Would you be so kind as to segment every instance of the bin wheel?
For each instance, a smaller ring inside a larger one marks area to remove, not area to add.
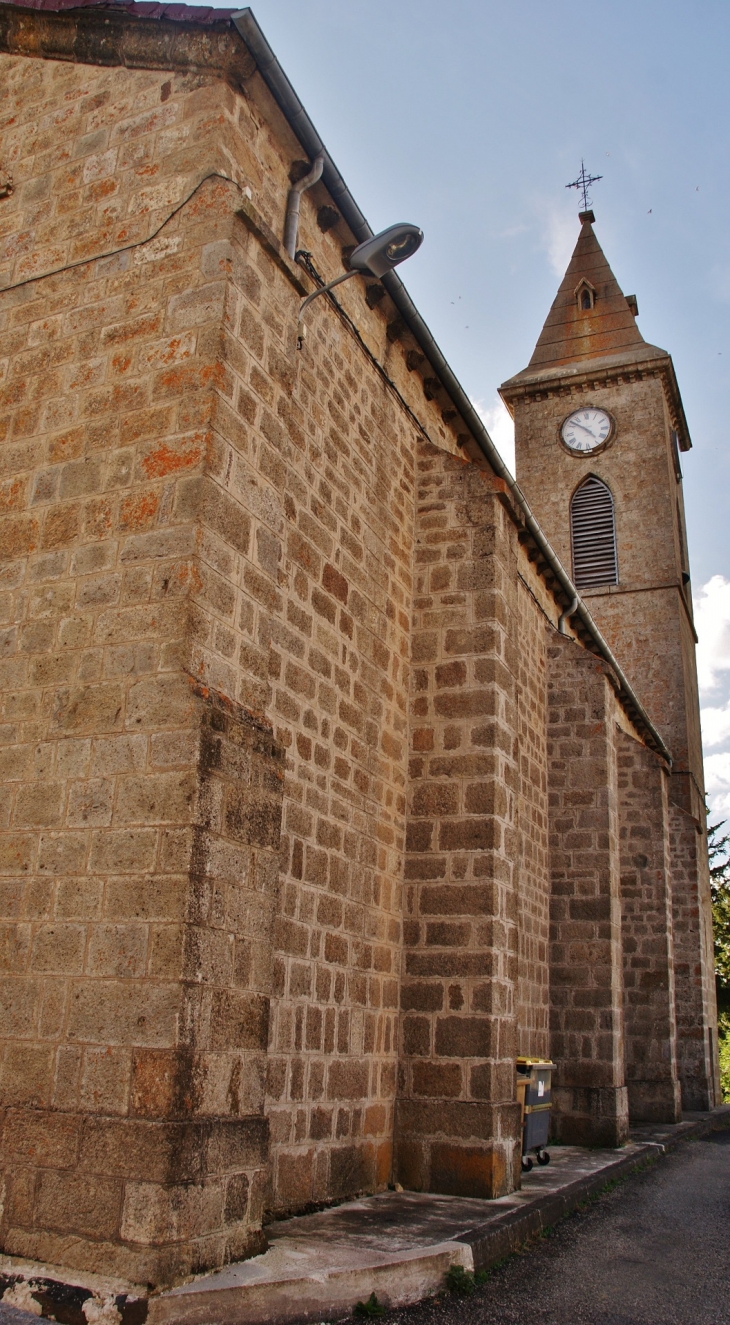
[[[550,1163],[550,1153],[543,1149],[536,1151],[536,1157],[539,1165],[546,1166]]]
[[[529,1156],[523,1155],[521,1163],[522,1171],[527,1172],[531,1171],[533,1167],[533,1161]]]

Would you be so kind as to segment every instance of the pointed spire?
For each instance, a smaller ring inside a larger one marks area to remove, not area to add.
[[[592,228],[595,219],[593,211],[580,212],[581,232],[564,278],[541,333],[527,371],[533,371],[620,354],[645,344],[628,300],[619,287]]]

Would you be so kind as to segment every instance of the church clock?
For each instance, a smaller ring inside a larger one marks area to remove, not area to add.
[[[592,453],[606,445],[612,438],[614,431],[614,421],[607,411],[599,408],[587,407],[573,412],[563,422],[560,429],[560,437],[570,452],[581,454]]]

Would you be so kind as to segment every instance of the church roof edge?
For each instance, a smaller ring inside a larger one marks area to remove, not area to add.
[[[154,0],[9,0],[8,4],[3,3],[2,8],[16,8],[58,14],[84,10],[91,10],[138,18],[182,22],[206,27],[221,24],[230,25],[236,10],[209,6],[198,6],[181,3],[158,3]]]
[[[670,361],[671,357],[668,351],[643,341],[641,345],[626,351],[592,357],[565,363],[542,365],[530,365],[505,381],[500,389],[508,389],[516,385],[567,380],[619,368],[644,365],[656,361]]]
[[[530,396],[555,389],[560,385],[600,385],[605,381],[614,379],[623,372],[645,373],[658,372],[664,382],[672,423],[677,432],[680,451],[687,452],[693,447],[672,357],[667,351],[643,341],[643,345],[631,354],[619,354],[567,365],[553,366],[543,369],[525,369],[502,383],[497,390],[511,413],[514,403],[521,397]]]

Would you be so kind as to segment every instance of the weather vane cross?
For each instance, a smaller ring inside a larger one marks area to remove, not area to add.
[[[581,160],[581,170],[575,181],[571,182],[564,187],[569,188],[576,188],[582,192],[583,202],[583,211],[587,211],[590,207],[591,201],[588,191],[591,185],[603,178],[602,176],[592,176],[586,172],[585,166],[583,160]]]

